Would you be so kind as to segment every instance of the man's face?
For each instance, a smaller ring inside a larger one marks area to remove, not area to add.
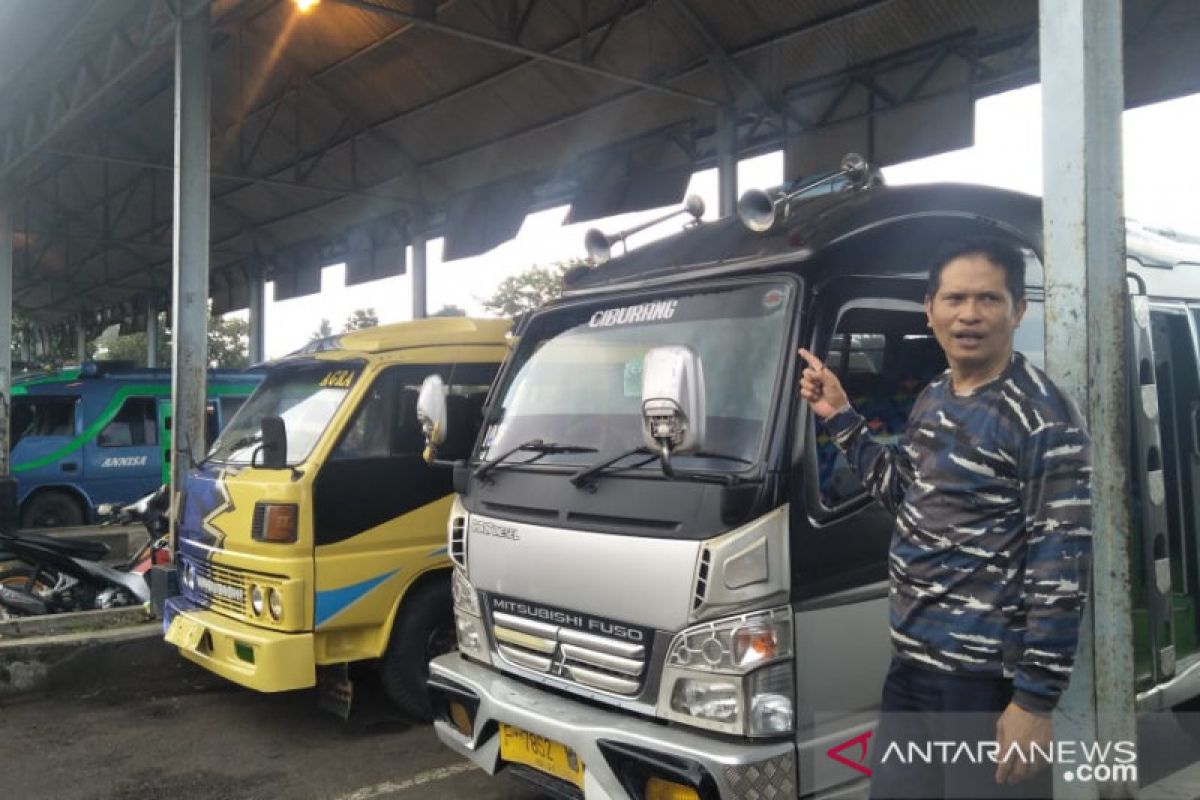
[[[1011,355],[1013,335],[1025,311],[1025,300],[1015,303],[1005,284],[1005,271],[980,254],[968,254],[954,259],[942,269],[938,291],[933,297],[926,297],[925,306],[929,324],[946,355],[951,368],[973,372],[999,370]]]

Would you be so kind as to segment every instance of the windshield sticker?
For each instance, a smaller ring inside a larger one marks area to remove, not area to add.
[[[768,311],[772,311],[782,306],[786,299],[786,292],[778,288],[772,288],[763,295],[762,304]]]
[[[623,393],[625,397],[640,397],[642,390],[643,362],[644,357],[639,357],[625,362],[623,374]]]
[[[343,370],[334,370],[327,373],[319,380],[317,386],[325,388],[349,388],[353,383],[356,376],[354,371],[342,369]]]
[[[672,299],[644,303],[636,305],[598,311],[593,314],[589,321],[589,327],[597,328],[670,319],[674,316],[679,300]]]

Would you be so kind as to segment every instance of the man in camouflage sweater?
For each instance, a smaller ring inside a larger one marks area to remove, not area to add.
[[[1026,358],[1013,350],[1013,335],[1025,311],[1023,258],[1017,249],[996,241],[962,242],[932,268],[925,304],[929,325],[946,355],[949,369],[929,384],[916,401],[899,444],[891,448],[874,441],[863,420],[850,405],[837,377],[807,350],[800,390],[873,496],[897,516],[889,557],[892,663],[883,692],[883,721],[873,751],[888,744],[888,712],[992,712],[999,714],[994,733],[1002,763],[982,767],[994,773],[995,785],[981,796],[1009,796],[995,784],[1016,783],[1035,773],[1040,765],[1013,756],[1012,746],[1047,745],[1051,734],[1049,715],[1067,684],[1073,664],[1090,565],[1090,450],[1086,431],[1073,404]],[[978,770],[920,777],[923,792],[960,797],[966,790],[955,782],[980,780]],[[912,796],[913,787],[897,786],[914,772],[889,772],[885,763],[877,767],[871,794]]]

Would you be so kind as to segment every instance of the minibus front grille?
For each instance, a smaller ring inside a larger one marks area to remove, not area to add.
[[[245,614],[247,598],[247,579],[242,571],[201,560],[190,560],[196,579],[196,590],[214,607],[240,616]]]
[[[504,661],[516,666],[550,675],[572,684],[625,696],[633,696],[640,692],[647,658],[647,647],[614,637],[603,636],[503,612],[492,611],[492,632],[498,653]]]

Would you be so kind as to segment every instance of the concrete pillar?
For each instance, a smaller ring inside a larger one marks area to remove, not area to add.
[[[249,279],[248,360],[251,365],[264,361],[265,343],[265,285],[261,274],[256,272]]]
[[[412,287],[413,319],[424,319],[427,315],[427,296],[426,279],[427,257],[427,243],[424,231],[412,235],[411,244],[413,252],[412,263]]]
[[[1136,741],[1129,566],[1130,506],[1128,464],[1128,397],[1125,323],[1128,292],[1125,277],[1121,128],[1123,97],[1121,0],[1042,0],[1040,7],[1040,49],[1043,103],[1046,365],[1051,377],[1086,413],[1093,442],[1093,510],[1094,556],[1090,598],[1077,664],[1055,722],[1057,739],[1093,739],[1099,742]],[[1101,785],[1066,780],[1061,766],[1056,769],[1055,797],[1134,797],[1136,784],[1112,782]]]
[[[13,279],[13,234],[12,219],[7,207],[0,203],[0,481],[9,475],[9,417],[8,413],[12,372],[11,368]],[[4,502],[4,495],[0,493],[0,503]],[[3,518],[3,509],[0,509],[0,518]]]
[[[152,293],[147,296],[146,329],[146,361],[147,367],[152,368],[158,367],[159,333],[158,319],[160,311],[158,304],[158,299],[156,293]]]
[[[728,217],[736,213],[736,205],[738,197],[737,184],[737,118],[735,109],[724,109],[718,114],[717,133],[718,186],[718,206],[720,218]]]
[[[192,456],[202,457],[204,449],[209,266],[210,142],[210,11],[208,3],[184,3],[177,22],[175,48],[175,171],[174,200],[172,348],[173,356],[172,387],[173,419],[171,480],[173,497],[178,492]]]

